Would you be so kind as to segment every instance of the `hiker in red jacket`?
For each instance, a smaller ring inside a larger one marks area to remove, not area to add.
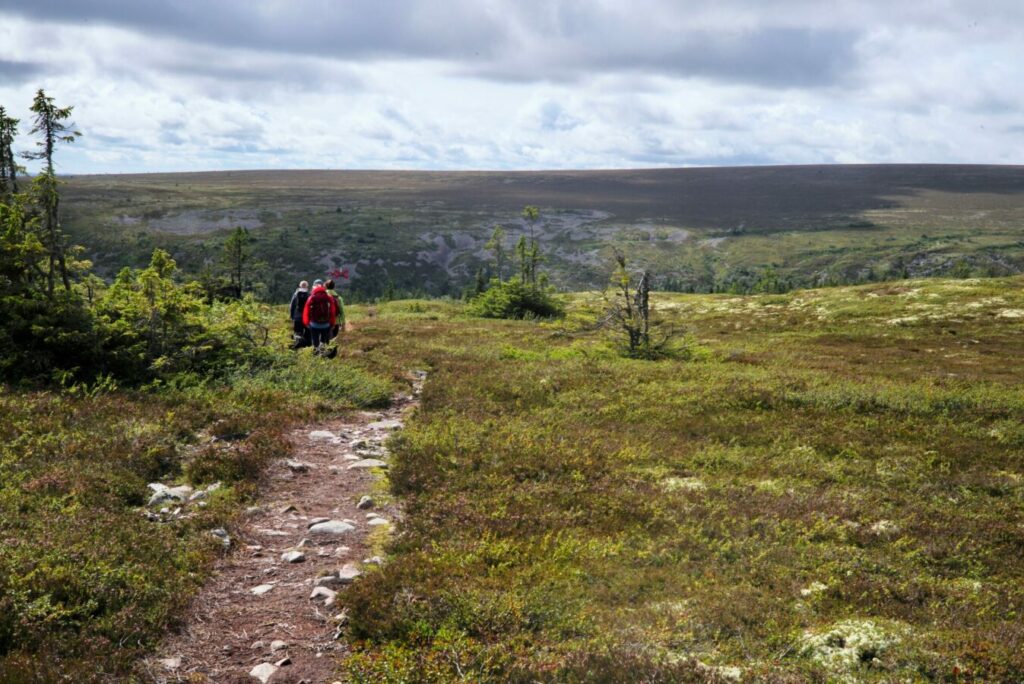
[[[335,300],[330,295],[324,285],[323,281],[318,279],[314,282],[312,290],[305,304],[303,312],[303,322],[310,332],[312,344],[315,351],[322,352],[321,345],[326,346],[330,339],[331,330],[336,323],[338,310]]]

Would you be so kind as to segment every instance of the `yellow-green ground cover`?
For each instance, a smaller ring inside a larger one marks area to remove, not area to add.
[[[448,305],[396,302],[371,312],[342,359],[382,373],[423,364],[431,370],[421,410],[394,443],[391,489],[404,503],[407,516],[389,546],[390,562],[347,596],[356,651],[346,670],[356,680],[679,681],[737,677],[753,681],[1018,681],[1024,678],[1024,412],[1024,280],[917,281],[766,296],[659,296],[658,310],[686,325],[692,334],[690,358],[649,363],[618,358],[603,339],[572,333],[594,298],[575,296],[569,322],[542,324],[465,321]]]

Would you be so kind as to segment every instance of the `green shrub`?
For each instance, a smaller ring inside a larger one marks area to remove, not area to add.
[[[517,277],[507,281],[492,280],[489,288],[470,301],[467,309],[470,314],[485,318],[521,319],[554,318],[564,316],[564,305],[551,289],[526,283]]]

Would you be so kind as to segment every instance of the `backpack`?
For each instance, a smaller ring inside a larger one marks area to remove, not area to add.
[[[310,322],[316,324],[325,325],[330,323],[331,315],[331,308],[332,300],[325,290],[319,289],[311,294],[309,299],[310,315]]]

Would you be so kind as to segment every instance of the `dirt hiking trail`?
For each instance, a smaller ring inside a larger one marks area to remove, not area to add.
[[[152,657],[141,663],[142,676],[155,683],[196,682],[323,684],[338,680],[338,665],[347,645],[337,637],[346,617],[334,599],[371,564],[383,562],[371,554],[369,536],[376,528],[389,525],[400,515],[398,509],[372,501],[379,477],[374,470],[387,466],[386,438],[402,426],[405,416],[416,408],[425,373],[413,373],[413,394],[398,395],[389,409],[297,428],[290,433],[291,454],[268,466],[257,503],[236,528],[229,555],[219,561],[214,574],[193,599],[180,632],[169,636]]]

